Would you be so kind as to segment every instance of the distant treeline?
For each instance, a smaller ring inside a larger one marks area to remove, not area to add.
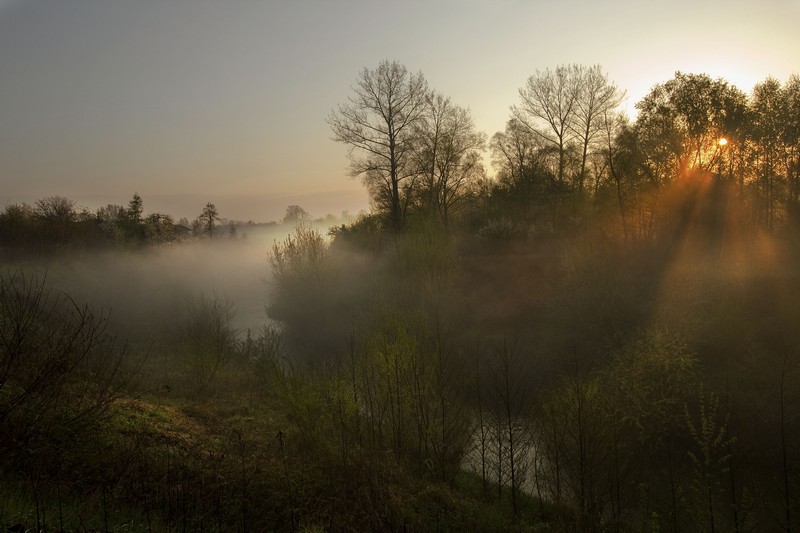
[[[135,192],[127,207],[116,204],[109,204],[92,211],[84,207],[78,207],[73,200],[62,196],[45,197],[33,203],[11,203],[0,209],[0,249],[8,253],[51,252],[62,250],[96,248],[130,249],[203,239],[224,238],[246,238],[247,234],[242,229],[270,226],[308,223],[333,225],[353,220],[346,210],[338,218],[331,214],[315,219],[299,205],[289,205],[281,221],[259,222],[222,219],[214,203],[207,203],[197,217],[191,221],[184,217],[177,220],[170,214],[156,212],[144,214],[142,197]]]
[[[109,204],[94,211],[77,207],[74,201],[62,196],[52,196],[41,199],[32,204],[16,203],[7,205],[0,213],[0,248],[9,251],[49,251],[61,249],[100,248],[132,248],[181,242],[195,238],[238,237],[237,228],[246,224],[222,219],[213,203],[206,203],[199,216],[192,221],[182,218],[177,221],[171,215],[157,212],[144,215],[142,197],[135,193],[127,206]]]

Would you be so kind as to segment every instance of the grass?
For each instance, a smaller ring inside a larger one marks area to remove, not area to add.
[[[198,524],[188,516],[189,511],[202,517],[202,490],[223,485],[222,473],[213,471],[226,447],[225,436],[220,433],[225,421],[207,414],[205,420],[194,417],[203,410],[183,405],[181,400],[165,401],[161,398],[145,399],[138,397],[118,400],[112,408],[112,415],[97,436],[100,441],[91,454],[87,449],[83,465],[70,473],[71,479],[64,482],[35,475],[23,468],[0,477],[0,490],[2,505],[0,509],[0,525],[22,524],[27,528],[48,526],[59,530],[74,531],[101,530],[118,531],[158,531]]]
[[[102,489],[85,494],[75,492],[71,490],[68,482],[37,488],[29,480],[13,479],[4,476],[0,485],[0,524],[11,532],[15,526],[21,531],[116,531],[143,532],[152,530],[145,516],[135,510],[111,501],[107,492],[104,494]]]

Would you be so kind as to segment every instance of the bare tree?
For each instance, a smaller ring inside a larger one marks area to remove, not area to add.
[[[548,148],[542,138],[516,118],[511,118],[506,124],[505,130],[494,135],[490,143],[493,167],[497,170],[498,187],[506,192],[509,204],[519,206],[522,218],[529,223],[536,223],[541,206],[554,198],[559,188],[553,187],[555,176],[547,164]]]
[[[388,210],[393,228],[397,231],[403,226],[402,186],[403,182],[413,176],[413,169],[407,164],[411,153],[413,128],[424,112],[428,85],[421,73],[411,75],[404,66],[395,61],[391,62],[383,60],[374,71],[363,68],[347,104],[340,104],[326,119],[333,132],[335,140],[350,146],[351,176],[362,176],[372,196],[373,202]]]
[[[528,127],[546,142],[558,149],[558,180],[563,183],[568,144],[574,139],[574,125],[578,111],[578,103],[581,86],[581,68],[576,65],[562,65],[553,70],[538,71],[528,79],[525,87],[519,90],[521,106],[512,106],[512,116]]]
[[[486,137],[482,132],[476,132],[469,110],[451,103],[450,99],[438,93],[433,93],[427,99],[426,111],[415,132],[416,144],[415,156],[423,177],[423,192],[424,200],[429,207],[437,212],[446,228],[451,213],[463,203],[470,185],[483,176],[483,168],[480,155],[484,149]]]
[[[529,470],[532,441],[528,425],[530,403],[529,376],[524,362],[518,352],[504,340],[501,346],[496,351],[487,370],[487,377],[490,381],[494,406],[494,420],[496,428],[494,447],[496,451],[498,489],[504,481],[509,484],[511,504],[514,514],[518,514],[521,504],[521,492]]]
[[[576,102],[575,119],[572,127],[581,147],[581,162],[578,183],[579,191],[583,192],[586,175],[586,164],[592,146],[596,141],[601,140],[605,125],[603,119],[620,105],[624,94],[614,84],[609,82],[607,75],[602,72],[600,65],[596,65],[589,67],[577,67],[578,85],[578,92]]]
[[[511,118],[506,124],[505,130],[494,135],[489,143],[492,155],[492,165],[498,170],[498,179],[510,188],[515,184],[521,183],[534,173],[537,169],[543,165],[542,158],[542,144],[541,137],[535,134],[516,118]]]
[[[37,200],[34,205],[34,212],[36,216],[50,223],[57,224],[65,224],[73,222],[76,218],[75,205],[73,201],[61,196],[53,196]]]

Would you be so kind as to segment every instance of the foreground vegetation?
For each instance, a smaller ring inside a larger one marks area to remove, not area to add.
[[[512,526],[511,514],[483,502],[475,476],[461,472],[454,488],[434,479],[418,478],[399,457],[344,444],[334,437],[337,427],[327,412],[335,390],[315,372],[305,372],[286,359],[280,332],[271,328],[238,338],[230,327],[231,305],[219,298],[202,296],[188,302],[184,320],[150,336],[150,349],[143,352],[138,342],[123,349],[107,335],[105,318],[50,293],[44,280],[5,273],[0,283],[3,353],[2,411],[4,427],[0,485],[0,522],[7,527],[40,530],[226,531],[233,530],[345,530],[428,529],[434,524],[446,529],[470,529],[476,524],[492,524],[501,530]]]

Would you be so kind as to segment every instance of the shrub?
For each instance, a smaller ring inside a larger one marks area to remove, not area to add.
[[[187,302],[187,315],[179,331],[185,367],[192,384],[193,393],[198,394],[206,392],[220,369],[228,363],[237,346],[236,334],[230,323],[234,315],[233,305],[230,301],[215,294],[209,295],[202,293],[196,298],[189,298]]]
[[[6,459],[14,460],[17,453],[32,453],[39,448],[44,458],[55,460],[47,450],[57,446],[59,441],[83,432],[103,415],[127,384],[127,376],[121,371],[125,353],[125,346],[118,346],[113,338],[105,334],[108,314],[98,314],[87,306],[81,306],[65,295],[53,295],[47,287],[45,278],[28,278],[22,272],[0,274],[0,427],[4,428],[0,440],[0,448],[7,448]]]

